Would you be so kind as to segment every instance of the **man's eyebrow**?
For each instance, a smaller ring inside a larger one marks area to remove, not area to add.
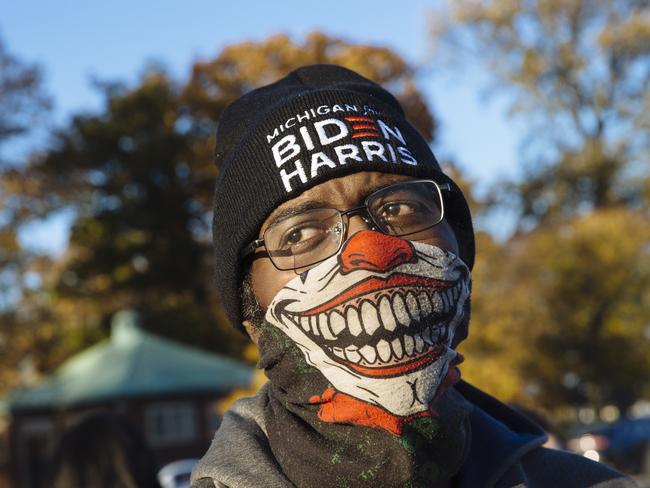
[[[278,211],[269,224],[269,226],[276,224],[288,218],[292,217],[301,213],[308,210],[327,208],[333,208],[332,205],[326,202],[317,200],[309,200],[293,206]]]
[[[337,208],[328,202],[319,200],[309,200],[299,204],[285,208],[277,212],[277,213],[269,224],[269,226],[273,225],[281,221],[299,214],[307,210],[327,208]],[[362,200],[372,193],[379,190],[400,182],[401,181],[391,181],[387,182],[384,182],[371,185],[366,189],[366,194]]]

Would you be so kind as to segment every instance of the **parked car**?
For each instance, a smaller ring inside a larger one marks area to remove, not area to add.
[[[629,474],[643,474],[650,475],[650,418],[642,418],[640,419],[625,419],[587,432],[581,436],[568,441],[567,446],[573,451],[595,460],[603,462]]]
[[[158,473],[158,479],[162,488],[190,488],[190,476],[193,468],[199,460],[197,459],[184,459],[172,462],[164,466]]]

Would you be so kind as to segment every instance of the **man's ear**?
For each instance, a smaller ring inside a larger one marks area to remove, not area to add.
[[[253,343],[258,346],[259,339],[260,333],[260,329],[253,324],[250,320],[243,320],[242,324]]]

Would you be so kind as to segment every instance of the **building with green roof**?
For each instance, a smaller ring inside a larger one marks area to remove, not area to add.
[[[43,464],[59,435],[82,416],[92,411],[109,410],[129,418],[142,432],[161,464],[177,459],[201,456],[206,449],[219,422],[216,402],[234,390],[249,387],[254,369],[238,361],[174,342],[145,331],[138,326],[137,314],[124,310],[113,317],[110,337],[85,350],[63,363],[50,378],[37,387],[13,392],[7,400],[5,408],[9,417],[9,440],[12,471],[18,486],[41,487],[43,482],[38,473],[43,473]]]

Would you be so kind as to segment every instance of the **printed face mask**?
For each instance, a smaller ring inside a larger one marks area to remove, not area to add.
[[[409,241],[371,231],[362,231],[350,238],[340,252],[292,280],[275,296],[266,313],[267,321],[285,333],[301,350],[308,365],[318,369],[331,385],[325,392],[317,392],[311,401],[320,405],[319,418],[329,422],[344,422],[382,428],[399,436],[404,425],[416,417],[435,415],[431,406],[444,389],[459,380],[457,366],[463,358],[451,348],[454,334],[460,325],[465,325],[469,317],[470,271],[458,257],[433,245]]]

